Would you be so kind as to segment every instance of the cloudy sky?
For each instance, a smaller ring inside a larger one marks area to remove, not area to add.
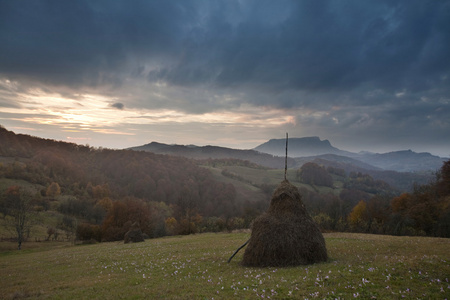
[[[0,124],[9,130],[41,137],[111,148],[124,148],[156,141],[165,143],[213,145],[244,149],[253,148],[271,138],[283,138],[287,131],[291,137],[317,136],[344,150],[385,152],[406,149],[429,152],[442,156],[450,156],[450,1],[402,0],[345,1],[289,0],[122,1],[25,1],[3,0],[0,5]]]

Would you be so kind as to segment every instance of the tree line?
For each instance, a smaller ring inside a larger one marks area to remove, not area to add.
[[[297,173],[299,180],[310,185],[317,186],[333,187],[334,181],[333,176],[338,176],[343,183],[343,188],[338,196],[331,193],[319,194],[305,189],[301,189],[303,200],[308,210],[323,230],[334,231],[344,231],[383,234],[398,235],[414,235],[450,237],[450,161],[446,161],[436,173],[435,179],[427,184],[415,184],[412,192],[400,193],[383,181],[373,179],[370,175],[352,172],[347,175],[344,170],[330,167],[326,168],[314,163],[308,163],[302,166]]]

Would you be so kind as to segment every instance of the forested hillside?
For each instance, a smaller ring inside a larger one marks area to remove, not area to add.
[[[199,166],[191,160],[179,157],[127,150],[95,149],[91,147],[21,135],[0,128],[0,178],[4,178],[22,180],[35,185],[39,191],[34,197],[35,207],[44,211],[53,208],[66,215],[78,218],[87,223],[102,225],[103,233],[107,232],[107,226],[121,228],[119,234],[110,233],[114,240],[129,227],[126,223],[140,221],[140,225],[149,236],[195,232],[205,226],[211,231],[218,225],[222,230],[225,225],[215,219],[220,217],[224,220],[243,215],[244,207],[252,205],[252,199],[237,202],[236,188],[231,184],[215,181],[209,170]],[[235,227],[247,227],[242,218]],[[137,207],[134,212],[128,211],[124,204],[129,207]],[[102,237],[109,239],[109,235]],[[213,220],[214,224],[207,223]]]
[[[218,231],[248,228],[254,218],[266,210],[273,190],[283,177],[283,170],[263,167],[252,162],[231,158],[198,160],[141,151],[104,149],[16,134],[0,127],[0,213],[2,224],[13,228],[14,215],[20,209],[27,208],[25,212],[34,215],[34,224],[46,229],[46,238],[72,238],[76,235],[78,239],[103,241],[122,240],[125,234],[133,225],[138,227],[149,237],[210,231]],[[351,171],[335,166],[327,166],[318,161],[304,163],[301,168],[288,170],[288,179],[299,188],[304,203],[310,213],[324,231],[347,231],[405,235],[450,236],[450,177],[448,160],[443,166],[434,181],[428,184],[415,185],[414,189],[408,193],[394,188],[384,181],[362,172]],[[29,230],[23,226],[23,234],[30,236]],[[14,203],[28,204],[17,208]]]
[[[254,150],[240,150],[222,147],[212,146],[206,146],[200,147],[196,146],[170,145],[154,142],[145,145],[131,148],[129,149],[140,151],[146,151],[159,154],[165,154],[179,156],[201,160],[202,159],[229,159],[231,158],[248,161],[255,163],[259,165],[271,168],[284,168],[285,161],[284,157],[280,157],[265,153],[261,153]],[[287,161],[288,167],[295,167],[295,160],[289,157]]]

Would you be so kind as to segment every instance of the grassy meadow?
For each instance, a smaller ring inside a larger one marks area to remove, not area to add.
[[[45,299],[225,299],[233,298],[246,299],[268,298],[275,299],[354,299],[441,299],[450,298],[450,239],[415,237],[400,237],[344,233],[325,233],[329,262],[311,265],[286,268],[249,268],[239,265],[244,249],[239,252],[228,265],[227,260],[238,247],[249,238],[249,233],[208,233],[199,235],[169,237],[147,240],[143,243],[129,244],[118,242],[76,246],[60,242],[25,243],[23,251],[9,250],[4,241],[0,255],[0,299],[40,298]]]

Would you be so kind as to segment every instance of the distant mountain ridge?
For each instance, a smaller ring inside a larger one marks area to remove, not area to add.
[[[399,172],[434,171],[438,170],[446,159],[427,153],[417,153],[410,150],[395,151],[382,154],[368,152],[354,153],[342,150],[332,146],[328,140],[322,140],[318,137],[306,137],[302,138],[289,138],[288,156],[296,158],[303,157],[315,157],[328,154],[332,154],[352,158],[377,168],[385,170],[391,170]],[[260,152],[280,156],[284,156],[286,139],[272,139],[256,147],[253,149]]]
[[[368,170],[387,170],[401,172],[413,172],[434,171],[438,170],[446,159],[426,153],[417,153],[410,150],[397,151],[380,154],[366,151],[355,153],[339,149],[335,147],[327,140],[322,140],[318,137],[313,137],[293,138],[289,138],[288,145],[288,168],[294,168],[299,167],[305,162],[318,158],[332,162],[341,162],[345,160],[350,163],[360,168]],[[165,154],[182,156],[194,159],[219,159],[232,158],[246,160],[266,167],[275,168],[284,168],[284,162],[286,139],[272,139],[250,150],[241,150],[215,146],[175,145],[171,145],[155,142],[140,146],[129,148],[133,150],[148,151],[160,154]]]
[[[295,158],[312,156],[316,157],[322,155],[331,154],[353,158],[367,164],[380,169],[401,172],[434,171],[438,170],[446,159],[431,154],[426,152],[419,153],[409,150],[395,151],[381,154],[364,151],[364,152],[357,153],[341,150],[332,146],[328,140],[322,140],[318,137],[306,137],[302,138],[289,138],[289,144],[288,155]],[[254,150],[261,152],[279,156],[284,156],[286,141],[285,139],[273,139],[254,148]]]
[[[181,156],[193,159],[226,159],[230,158],[244,160],[266,167],[273,168],[284,168],[284,157],[280,157],[265,153],[261,153],[254,150],[241,150],[216,146],[197,146],[191,145],[187,146],[183,145],[171,145],[155,142],[151,142],[151,143],[140,146],[129,148],[136,151],[145,151],[162,154]],[[295,167],[296,161],[290,157],[288,160],[288,167],[291,168]]]
[[[418,153],[411,150],[403,150],[401,151],[397,151],[380,154],[379,153],[369,154],[367,153],[359,155],[358,159],[366,162],[367,163],[385,170],[395,170],[400,172],[407,171],[413,171],[430,170],[435,171],[441,168],[444,161],[449,159],[439,157],[426,152]]]
[[[314,136],[315,137],[289,138],[288,145],[288,156],[293,157],[299,157],[316,156],[326,154],[332,154],[345,156],[352,157],[356,155],[350,152],[341,150],[337,148],[332,146],[328,140],[322,140],[318,137]],[[278,156],[285,156],[285,147],[286,139],[272,139],[267,142],[260,145],[254,148],[254,150],[261,152],[270,154]]]

